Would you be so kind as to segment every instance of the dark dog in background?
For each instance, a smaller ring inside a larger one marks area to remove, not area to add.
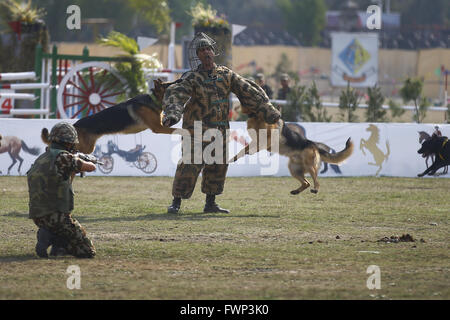
[[[119,133],[124,134],[131,134],[140,132],[144,130],[149,129],[156,133],[172,134],[177,129],[166,127],[162,125],[162,101],[166,88],[172,84],[179,82],[180,80],[164,83],[159,79],[154,81],[154,87],[151,94],[145,94],[139,95],[126,101],[105,109],[95,114],[81,119],[74,123],[74,126],[77,131],[79,142],[75,148],[82,153],[88,154],[93,153],[96,142],[102,135]],[[44,143],[49,144],[48,136],[49,132],[47,128],[43,128],[41,132],[41,137]]]
[[[434,155],[434,160],[433,164],[429,167],[422,173],[418,174],[419,177],[422,177],[427,174],[430,175],[434,175],[438,169],[450,165],[450,143],[448,143],[448,137],[442,136],[432,135],[432,137],[424,141],[421,148],[417,152],[425,158]]]

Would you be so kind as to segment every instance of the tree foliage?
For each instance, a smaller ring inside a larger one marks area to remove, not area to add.
[[[447,104],[447,110],[446,115],[447,123],[450,123],[450,104]]]
[[[385,99],[381,91],[380,87],[376,86],[372,88],[369,87],[367,91],[369,98],[367,102],[368,106],[366,113],[366,122],[386,122],[386,110],[383,109],[383,104]]]
[[[326,24],[325,18],[326,11],[327,9],[324,0],[276,0],[276,3],[281,10],[285,22],[286,28],[304,44],[311,46],[316,45],[320,40],[320,33],[324,28]]]
[[[302,116],[302,109],[306,99],[307,90],[306,86],[302,86],[297,83],[296,82],[291,89],[287,96],[287,103],[282,108],[281,116],[284,121],[296,122],[301,120]]]
[[[130,6],[138,11],[144,18],[148,23],[156,27],[158,33],[165,31],[167,31],[171,21],[170,16],[170,10],[168,4],[166,0],[128,0]]]
[[[315,82],[313,81],[312,85],[308,88],[306,86],[302,86],[297,83],[295,84],[289,93],[287,99],[287,103],[282,110],[282,118],[286,121],[299,121],[299,120],[307,122],[330,122],[332,117],[327,115],[327,111],[322,104],[317,87]]]
[[[320,98],[318,90],[315,81],[313,81],[312,85],[308,88],[302,109],[302,117],[304,121],[315,122],[331,122],[331,116],[328,116],[326,110],[322,104]]]
[[[170,11],[170,16],[172,21],[182,24],[177,28],[176,36],[179,40],[181,37],[189,35],[192,31],[192,17],[189,13],[193,7],[200,3],[206,4],[205,0],[167,0]]]
[[[341,91],[341,94],[339,98],[339,104],[338,106],[340,110],[340,117],[342,121],[351,122],[357,122],[358,118],[355,113],[360,103],[361,97],[355,89],[350,87],[349,82],[345,90]]]
[[[389,108],[392,118],[400,117],[404,114],[406,110],[404,109],[393,100],[391,98],[388,102]]]
[[[426,115],[427,110],[430,104],[426,98],[421,96],[423,87],[423,82],[421,79],[413,78],[407,78],[405,81],[403,86],[400,90],[400,94],[402,98],[404,103],[408,103],[408,102],[413,100],[415,108],[414,119],[417,123],[421,123],[424,119]]]
[[[157,68],[162,66],[160,62],[156,59],[156,56],[151,56],[139,53],[138,45],[134,39],[132,39],[121,33],[113,31],[106,38],[102,38],[97,41],[101,45],[113,47],[120,49],[125,53],[119,56],[128,58],[129,61],[115,63],[114,66],[121,76],[126,80],[125,91],[127,92],[126,96],[130,98],[149,92],[143,69],[144,67],[151,68]],[[110,83],[114,81],[115,79],[110,78],[105,81]]]

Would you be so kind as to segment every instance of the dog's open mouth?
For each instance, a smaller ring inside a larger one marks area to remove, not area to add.
[[[423,158],[425,158],[431,155],[431,153],[425,152],[423,152],[422,155]]]
[[[417,152],[422,155],[423,158],[425,158],[429,156],[430,154],[430,153],[424,150],[420,149],[417,151]]]

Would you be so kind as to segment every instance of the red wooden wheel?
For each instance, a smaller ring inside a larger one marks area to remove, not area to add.
[[[80,118],[94,114],[102,110],[118,103],[117,98],[126,92],[122,89],[125,81],[109,64],[102,62],[86,62],[74,66],[64,77],[60,83],[57,94],[57,104],[59,113],[61,118]]]

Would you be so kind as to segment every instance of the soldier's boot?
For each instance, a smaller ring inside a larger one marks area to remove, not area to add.
[[[168,210],[167,212],[171,214],[174,214],[178,213],[181,205],[181,198],[175,197],[174,196],[172,203],[168,208]]]
[[[215,199],[215,195],[207,195],[206,197],[206,201],[203,213],[229,213],[230,211],[226,209],[219,207],[217,203],[216,205]]]
[[[42,258],[48,258],[47,248],[51,245],[52,237],[52,233],[48,230],[44,228],[40,228],[37,232],[37,243],[35,249],[37,255]]]
[[[50,256],[61,256],[68,255],[67,249],[66,248],[68,244],[68,241],[60,236],[54,235],[53,239],[52,240],[52,247],[50,251]]]

